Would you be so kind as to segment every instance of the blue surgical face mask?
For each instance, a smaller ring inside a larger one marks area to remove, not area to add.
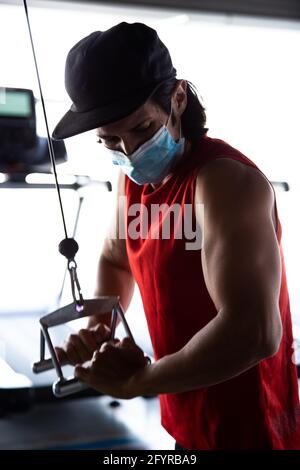
[[[185,138],[181,136],[176,143],[164,124],[153,136],[128,157],[119,151],[107,149],[112,157],[113,164],[118,165],[121,169],[131,180],[140,185],[151,183],[155,184],[159,183],[168,175],[178,162],[184,151]]]

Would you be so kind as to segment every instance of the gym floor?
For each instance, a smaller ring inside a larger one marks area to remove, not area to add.
[[[78,399],[37,405],[27,411],[20,413],[14,413],[0,418],[0,449],[12,450],[25,449],[59,450],[92,449],[131,449],[160,450],[174,449],[174,441],[160,425],[158,398],[136,398],[132,400],[120,400],[116,401],[106,396]]]

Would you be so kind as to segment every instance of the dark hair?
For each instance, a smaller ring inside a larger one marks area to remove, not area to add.
[[[182,132],[184,136],[193,143],[199,140],[202,135],[206,132],[205,123],[206,125],[206,116],[205,109],[198,98],[195,86],[191,82],[187,81],[187,106],[181,117],[182,128]],[[171,100],[172,94],[179,80],[172,78],[161,85],[150,98],[152,102],[157,104],[169,115],[171,108]],[[171,115],[172,123],[175,124],[175,120],[173,115]]]

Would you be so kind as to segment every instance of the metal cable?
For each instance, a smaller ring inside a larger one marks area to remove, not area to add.
[[[45,106],[41,84],[39,72],[36,57],[34,45],[31,30],[28,12],[27,4],[27,0],[23,0],[23,3],[25,11],[26,17],[29,33],[32,50],[33,54],[38,83],[42,106],[45,121],[46,125],[47,136],[48,146],[52,168],[54,175],[56,188],[59,201],[60,208],[65,236],[65,238],[68,238],[64,212],[62,202],[59,184],[58,185],[58,181],[56,169],[55,156],[52,141],[50,135],[48,123]]]

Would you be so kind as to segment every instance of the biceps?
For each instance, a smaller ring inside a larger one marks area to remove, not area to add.
[[[272,223],[268,221],[261,227],[252,227],[246,224],[232,231],[226,229],[214,232],[206,237],[202,253],[202,266],[207,287],[211,297],[217,309],[226,308],[240,309],[242,307],[270,307],[278,304],[281,275],[281,267],[278,243]]]

